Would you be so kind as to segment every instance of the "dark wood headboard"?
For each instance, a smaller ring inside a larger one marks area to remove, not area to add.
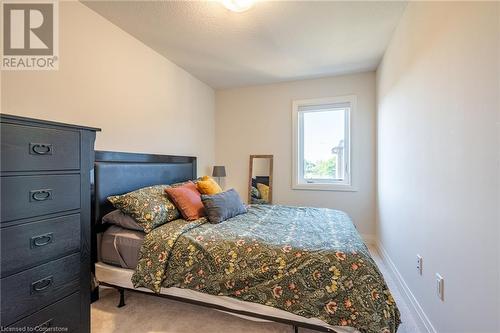
[[[123,194],[144,187],[160,184],[170,184],[189,180],[196,179],[196,157],[182,156],[145,154],[115,152],[105,151],[96,151],[92,184],[93,188],[92,208],[92,217],[94,226],[100,224],[103,216],[113,210],[112,205],[108,202],[107,197],[111,195]]]

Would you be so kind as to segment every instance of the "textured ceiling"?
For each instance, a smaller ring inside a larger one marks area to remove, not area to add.
[[[84,4],[198,78],[215,88],[222,88],[269,83],[349,73],[376,69],[407,2],[315,2],[305,1],[301,2],[259,1],[248,12],[238,13],[230,12],[217,1],[202,2],[198,1],[179,2],[161,1],[85,1]]]

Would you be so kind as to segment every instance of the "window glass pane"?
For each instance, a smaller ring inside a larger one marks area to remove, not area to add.
[[[303,160],[304,179],[309,180],[344,180],[344,153],[345,123],[345,109],[330,110],[307,112],[303,112],[303,144],[304,162]]]

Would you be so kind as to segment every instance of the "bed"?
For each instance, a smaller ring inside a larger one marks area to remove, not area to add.
[[[114,209],[106,199],[110,195],[125,193],[145,186],[174,183],[196,178],[196,158],[190,157],[104,152],[97,151],[94,172],[94,192],[93,201],[94,237],[93,248],[96,277],[100,284],[117,288],[121,296],[119,305],[123,305],[123,290],[130,290],[209,307],[253,320],[275,321],[292,325],[296,332],[301,327],[328,332],[395,332],[400,322],[398,309],[378,269],[348,216],[343,212],[327,209],[270,205],[250,205],[246,214],[240,215],[218,224],[210,224],[204,218],[193,221],[176,220],[165,224],[146,234],[113,226],[107,228],[101,224],[102,216]]]

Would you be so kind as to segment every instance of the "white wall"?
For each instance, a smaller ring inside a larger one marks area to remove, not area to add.
[[[380,241],[437,332],[498,332],[499,304],[499,173],[499,63],[500,15],[498,3],[439,2],[410,2],[393,37],[377,73],[378,105],[378,227]],[[441,301],[436,295],[435,272],[445,277],[445,302]],[[424,275],[418,276],[415,264],[417,252],[424,257]]]
[[[60,62],[58,71],[2,71],[1,85],[2,99],[2,112],[38,118],[93,126],[102,128],[102,132],[97,135],[96,148],[106,150],[193,155],[198,157],[198,173],[209,173],[214,160],[214,90],[80,3],[60,1]]]
[[[226,166],[227,175],[226,188],[234,187],[240,194],[243,200],[247,198],[248,166],[249,154],[274,154],[273,203],[334,208],[343,210],[350,214],[362,234],[374,234],[375,190],[374,172],[375,158],[375,72],[359,74],[317,79],[216,91],[216,162]],[[358,108],[352,116],[352,144],[353,160],[352,164],[353,180],[358,188],[358,192],[343,192],[296,190],[291,190],[292,156],[292,100],[338,96],[352,94],[358,95]]]

